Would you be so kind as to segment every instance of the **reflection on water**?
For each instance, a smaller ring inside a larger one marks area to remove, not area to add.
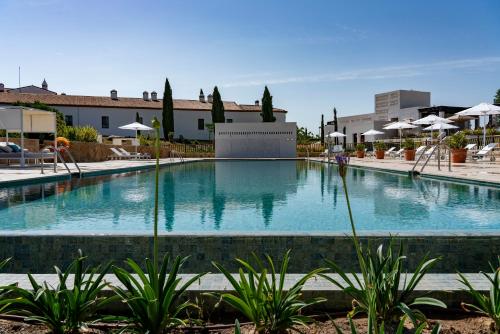
[[[256,231],[265,230],[288,231],[348,231],[349,227],[343,189],[335,166],[299,161],[218,161],[182,164],[163,168],[160,174],[160,227],[167,231]],[[70,180],[19,187],[0,188],[0,230],[108,231],[149,231],[152,226],[154,202],[154,171],[144,171],[124,174]],[[432,180],[413,179],[399,175],[350,168],[347,179],[356,222],[360,230],[390,231],[431,230],[500,230],[500,189]]]

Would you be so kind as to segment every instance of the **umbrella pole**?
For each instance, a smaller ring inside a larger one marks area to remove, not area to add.
[[[487,117],[487,115],[483,115],[484,119],[483,120],[483,147],[486,146],[486,129],[487,121],[486,123]]]
[[[135,154],[137,157],[137,150],[138,144],[137,146],[138,142],[137,143],[138,139],[138,132],[136,128],[135,132],[135,136],[136,140],[134,147],[135,145]]]

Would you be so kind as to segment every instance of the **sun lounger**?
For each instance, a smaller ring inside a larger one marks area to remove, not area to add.
[[[109,157],[109,159],[113,160],[118,159],[118,160],[125,159],[132,159],[136,157],[129,156],[124,154],[115,148],[113,147],[109,149],[113,152],[112,153]]]
[[[476,153],[472,155],[473,160],[476,160],[483,159],[489,155],[490,157],[490,161],[495,161],[495,157],[493,154],[494,148],[498,145],[495,143],[490,143],[482,148],[481,150]]]
[[[394,146],[390,148],[386,151],[385,152],[384,154],[387,155],[389,155],[397,148]]]
[[[19,151],[15,152],[12,148],[14,145],[18,150],[22,149],[19,146],[13,143],[0,142],[0,160],[6,160],[9,166],[11,161],[17,161],[21,162],[24,154],[24,159],[26,164],[32,161],[36,164],[38,164],[39,160],[54,160],[54,153],[48,151],[35,152],[31,152],[26,149],[23,149],[23,154]]]
[[[123,148],[119,147],[118,150],[125,155],[128,156],[140,159],[151,159],[151,158],[150,154],[146,153],[131,153],[127,151]]]
[[[402,147],[401,149],[397,151],[393,151],[389,153],[390,156],[394,158],[399,157],[403,154],[404,150]]]

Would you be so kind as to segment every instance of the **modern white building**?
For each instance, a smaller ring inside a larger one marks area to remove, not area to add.
[[[131,131],[119,129],[118,127],[135,121],[137,113],[144,124],[149,125],[155,115],[161,120],[162,106],[162,100],[158,98],[158,94],[154,91],[150,93],[144,91],[141,98],[121,97],[116,90],[111,90],[109,96],[86,96],[59,94],[48,90],[48,85],[44,79],[44,87],[30,86],[13,89],[9,89],[0,84],[0,105],[10,105],[17,102],[31,103],[38,101],[55,108],[64,114],[67,125],[77,126],[91,126],[97,129],[104,136],[114,135],[119,136],[132,136]],[[209,132],[206,125],[211,123],[212,95],[205,96],[201,90],[198,100],[174,99],[174,133],[175,138],[181,137],[194,140],[209,140]],[[261,122],[261,107],[258,100],[253,104],[239,104],[233,101],[224,101],[225,117],[227,123]],[[275,108],[274,113],[277,122],[286,122],[286,110]]]
[[[352,144],[364,142],[364,137],[360,134],[370,129],[374,129],[384,131],[385,135],[378,136],[377,138],[392,137],[397,137],[397,130],[391,131],[382,130],[382,127],[386,124],[393,121],[411,120],[415,120],[419,118],[419,109],[430,107],[431,93],[411,90],[398,90],[384,93],[376,94],[374,100],[374,112],[344,117],[338,117],[338,131],[346,134],[345,143]],[[334,125],[325,125],[325,135],[333,131]]]

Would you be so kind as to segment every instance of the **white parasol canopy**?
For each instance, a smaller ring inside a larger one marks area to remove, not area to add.
[[[367,136],[373,136],[377,135],[384,134],[384,132],[373,129],[371,129],[363,133],[362,134],[362,135]]]
[[[402,142],[402,131],[403,129],[416,128],[417,126],[406,123],[406,122],[399,121],[397,122],[391,123],[385,126],[383,129],[392,130],[390,129],[395,129],[399,130],[400,142],[400,146]]]
[[[331,138],[340,137],[346,137],[346,135],[342,133],[336,132],[332,132],[334,133],[330,133],[326,136]]]
[[[443,123],[437,123],[422,129],[426,131],[441,130],[455,129],[459,127],[456,126],[451,124]]]
[[[138,140],[138,131],[146,131],[153,130],[153,128],[147,126],[137,122],[135,122],[122,126],[120,126],[119,129],[130,130],[135,130],[136,143],[135,146],[135,153],[137,153],[137,149],[138,143],[137,138]]]
[[[448,119],[440,117],[432,114],[412,122],[412,124],[421,125],[430,125],[438,123],[451,123],[452,121]]]
[[[457,115],[470,116],[484,116],[483,133],[483,145],[486,145],[486,117],[492,115],[500,115],[500,107],[491,104],[485,103],[481,103],[475,106],[456,113]]]

